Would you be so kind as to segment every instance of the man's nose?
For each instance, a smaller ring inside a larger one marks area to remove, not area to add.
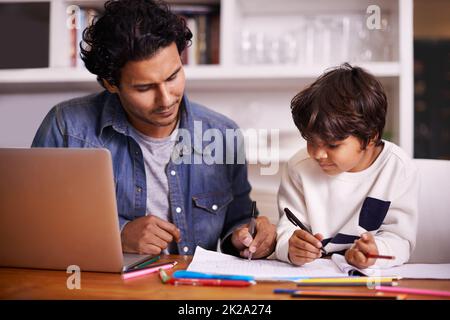
[[[159,106],[165,107],[169,107],[171,104],[170,94],[168,89],[165,83],[163,83],[158,86],[158,91],[157,102]]]

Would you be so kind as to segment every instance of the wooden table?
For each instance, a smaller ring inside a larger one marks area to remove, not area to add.
[[[145,299],[168,300],[266,300],[293,299],[287,294],[273,294],[273,288],[298,288],[292,283],[259,283],[253,286],[244,288],[176,286],[162,284],[157,273],[151,274],[128,280],[123,280],[120,274],[106,273],[81,272],[81,289],[68,290],[66,282],[70,275],[64,271],[57,271],[11,268],[0,268],[0,299],[111,299]],[[450,280],[399,280],[399,286],[450,291]],[[178,264],[173,270],[186,269],[193,256],[187,256],[170,255],[161,257],[161,262],[177,260]],[[371,290],[364,287],[349,287],[345,288],[322,288],[320,289],[348,290],[359,292],[365,292]],[[438,299],[433,297],[410,295],[407,299]]]

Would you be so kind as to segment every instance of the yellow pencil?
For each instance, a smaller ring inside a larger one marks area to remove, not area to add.
[[[353,277],[351,278],[317,278],[299,279],[294,282],[299,283],[311,283],[309,282],[316,283],[349,283],[347,282],[356,283],[378,282],[390,282],[400,279],[397,277]]]

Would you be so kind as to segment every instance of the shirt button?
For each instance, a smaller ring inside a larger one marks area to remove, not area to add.
[[[189,248],[186,246],[183,247],[183,252],[186,253],[189,251]]]
[[[135,155],[139,155],[139,151],[135,151]]]
[[[176,171],[174,170],[173,170],[169,173],[173,176],[177,175],[176,174]]]
[[[215,204],[213,205],[212,206],[212,210],[216,211],[218,208],[219,207]]]
[[[176,210],[177,213],[179,213],[183,210],[179,207],[177,207]]]
[[[141,187],[137,187],[136,190],[139,194],[142,190],[142,188]]]

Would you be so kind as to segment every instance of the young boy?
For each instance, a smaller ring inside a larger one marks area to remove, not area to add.
[[[277,229],[276,255],[278,259],[300,266],[321,257],[321,247],[328,253],[343,253],[348,263],[359,268],[375,267],[386,268],[407,262],[414,247],[417,229],[418,205],[418,174],[410,158],[395,144],[381,139],[386,117],[387,99],[381,84],[370,74],[358,67],[345,64],[322,75],[311,85],[296,95],[290,103],[295,124],[307,142],[307,148],[300,151],[290,159],[283,174],[278,195],[278,204],[281,217]],[[285,208],[289,208],[311,233],[294,226],[283,213]],[[368,254],[395,256],[393,260],[369,258]]]

